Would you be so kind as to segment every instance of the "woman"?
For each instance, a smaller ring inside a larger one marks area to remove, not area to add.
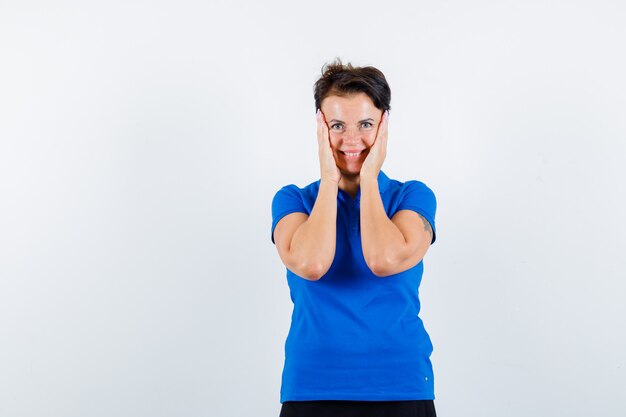
[[[436,198],[424,183],[414,180],[403,182],[389,178],[381,169],[386,154],[389,117],[390,90],[383,73],[373,67],[353,67],[338,60],[322,69],[322,75],[315,85],[315,98],[321,179],[302,188],[292,184],[282,187],[272,200],[272,239],[287,270],[287,278],[294,307],[290,329],[285,345],[285,360],[282,376],[280,417],[298,417],[369,416],[400,417],[435,416],[433,371],[430,360],[432,344],[419,316],[418,292],[423,270],[422,258],[435,239]]]

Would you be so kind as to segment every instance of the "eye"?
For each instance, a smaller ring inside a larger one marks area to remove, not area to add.
[[[342,125],[338,123],[331,125],[331,129],[335,129],[333,128],[337,126],[341,127]],[[337,130],[336,128],[335,130]]]
[[[364,122],[362,125],[367,128],[368,127],[374,126],[371,124],[373,123],[368,122]],[[369,126],[364,126],[364,125],[368,125]]]

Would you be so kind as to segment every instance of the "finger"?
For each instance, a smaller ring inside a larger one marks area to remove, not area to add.
[[[385,124],[384,117],[384,112],[382,117],[377,127],[377,130],[374,142],[372,146],[376,146],[377,142],[381,142],[379,140],[382,136],[382,134],[384,130],[384,122]]]
[[[323,126],[322,115],[320,109],[316,114],[317,130],[317,134],[318,144],[321,149],[323,142],[323,137],[324,135],[323,130]]]
[[[388,109],[385,113],[384,127],[383,130],[383,147],[385,150],[386,151],[388,140],[388,130],[389,118],[389,114]]]
[[[379,130],[379,133],[382,139],[386,141],[386,140],[388,136],[388,122],[389,116],[388,111],[385,111],[381,122],[381,126]]]
[[[327,123],[326,123],[324,114],[321,111],[322,126],[323,136],[323,140],[325,141],[328,152],[332,154],[332,148],[330,140],[329,129]]]
[[[384,131],[385,139],[387,139],[388,135],[389,116],[389,112],[387,110],[385,114],[384,127]]]
[[[320,109],[320,116],[322,124],[322,127],[325,139],[329,140],[329,135],[328,126],[325,119],[325,115],[321,111]]]
[[[318,110],[317,118],[318,126],[318,141],[319,149],[320,153],[325,155],[332,154],[332,150],[329,137],[328,127],[325,121],[325,117],[322,111]]]

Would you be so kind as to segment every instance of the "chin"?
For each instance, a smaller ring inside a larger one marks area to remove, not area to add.
[[[340,170],[343,176],[359,176],[362,163],[361,165],[351,170],[344,167],[340,168]]]

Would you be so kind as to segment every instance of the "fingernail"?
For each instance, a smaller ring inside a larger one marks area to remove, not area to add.
[[[390,119],[389,118],[389,112],[387,109],[385,113],[386,120]]]

